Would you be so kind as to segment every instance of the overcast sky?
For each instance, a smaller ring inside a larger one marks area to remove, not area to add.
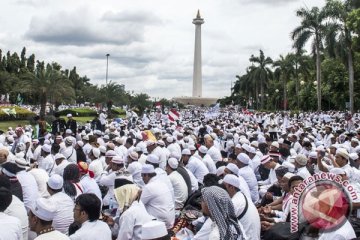
[[[27,49],[27,56],[35,52],[36,58],[48,62],[56,61],[66,68],[76,66],[80,75],[87,75],[93,84],[105,84],[106,56],[109,52],[109,80],[125,85],[127,91],[144,92],[153,97],[171,98],[175,96],[190,96],[192,92],[192,80],[195,27],[192,23],[198,8],[206,23],[202,25],[203,97],[222,97],[230,94],[231,81],[235,82],[235,75],[243,74],[248,65],[251,54],[259,55],[259,49],[263,49],[266,55],[275,59],[281,54],[291,51],[292,44],[289,33],[300,23],[294,12],[301,7],[323,6],[325,0],[152,0],[1,0],[0,31],[0,47],[3,51],[20,52],[24,45]]]

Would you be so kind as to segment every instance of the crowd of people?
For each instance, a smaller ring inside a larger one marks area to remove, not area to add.
[[[117,240],[136,239],[171,239],[218,240],[301,239],[305,236],[311,236],[315,239],[355,239],[359,232],[360,202],[351,201],[351,209],[343,222],[336,228],[327,231],[310,227],[310,223],[304,221],[299,223],[299,232],[290,232],[293,199],[296,188],[305,180],[317,173],[328,172],[338,175],[354,187],[356,194],[360,194],[360,172],[359,168],[360,140],[360,115],[341,112],[303,113],[296,114],[251,112],[229,108],[220,109],[210,117],[203,108],[181,112],[180,118],[173,122],[153,114],[121,120],[108,119],[104,111],[88,125],[80,126],[69,114],[66,121],[57,115],[49,131],[44,127],[19,126],[14,129],[10,128],[0,135],[0,239],[46,240],[51,239]]]

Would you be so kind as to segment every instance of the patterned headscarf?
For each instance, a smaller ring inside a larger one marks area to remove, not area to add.
[[[223,189],[219,187],[215,186],[209,186],[211,187],[206,187],[201,190],[203,200],[208,206],[209,211],[211,216],[213,220],[217,225],[219,230],[220,236],[220,240],[234,240],[238,239],[238,237],[242,235],[241,230],[239,225],[235,214],[235,210],[232,202],[227,192]]]
[[[84,174],[88,174],[91,178],[94,178],[94,172],[90,170],[89,169],[89,165],[85,162],[80,162],[77,164],[79,169],[80,173],[84,175]]]
[[[127,184],[117,188],[114,190],[114,194],[119,205],[119,210],[120,208],[123,212],[125,207],[127,208],[130,207],[130,206],[136,198],[140,189],[139,187],[138,187],[134,184]]]

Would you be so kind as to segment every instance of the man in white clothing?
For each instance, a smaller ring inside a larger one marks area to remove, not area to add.
[[[261,228],[260,219],[258,212],[254,204],[251,200],[246,197],[243,193],[241,193],[238,186],[240,185],[239,179],[234,175],[229,174],[224,177],[224,184],[227,191],[232,199],[233,204],[235,208],[235,212],[239,222],[241,225],[244,235],[246,236],[245,239],[254,240],[260,240],[260,232]]]
[[[222,160],[222,158],[220,150],[214,146],[214,141],[210,134],[204,135],[205,145],[208,149],[207,154],[209,154],[211,158],[212,158],[215,163]]]
[[[172,228],[174,223],[175,217],[175,207],[174,202],[171,191],[169,189],[166,184],[162,182],[155,178],[156,174],[153,166],[149,164],[145,164],[142,168],[142,175],[145,185],[142,191],[141,200],[145,206],[146,209],[149,214],[155,217],[159,220],[165,222],[167,228]]]
[[[275,171],[280,165],[272,159],[273,158],[268,155],[266,155],[261,159],[261,163],[265,168],[270,170],[269,176],[268,179],[267,179],[263,181],[259,181],[258,183],[260,186],[259,193],[261,198],[262,197],[263,197],[267,191],[268,188],[273,185],[273,184],[278,182]]]
[[[48,174],[51,174],[55,167],[55,162],[52,154],[51,153],[51,146],[47,144],[44,144],[41,149],[41,158],[38,163],[38,167],[45,170]]]
[[[77,156],[76,151],[74,147],[74,138],[70,136],[65,138],[65,150],[64,148],[61,152],[69,162],[74,163],[78,162],[77,161]]]
[[[63,173],[66,166],[70,164],[71,163],[67,161],[69,160],[66,160],[64,155],[60,153],[57,153],[54,157],[56,165],[56,166],[53,172],[55,174],[59,174],[57,175],[63,176]]]
[[[82,226],[74,234],[70,235],[70,240],[84,240],[82,239],[91,240],[107,240],[112,239],[111,231],[108,225],[104,221],[99,220],[101,208],[101,202],[95,194],[89,193],[87,194],[83,194],[78,197],[75,202],[74,213],[74,221]]]
[[[311,177],[311,175],[306,166],[308,161],[307,157],[305,155],[301,154],[300,154],[296,156],[294,164],[297,170],[295,173],[297,176],[301,176],[304,179],[308,179],[306,178]]]
[[[50,193],[51,197],[49,198],[57,207],[53,220],[52,226],[57,230],[67,235],[68,235],[68,231],[69,227],[73,222],[73,215],[74,203],[72,199],[66,194],[62,192],[63,184],[63,179],[60,175],[54,174],[49,179],[47,185],[48,192]]]
[[[0,187],[0,200],[1,198],[0,205],[0,237],[5,240],[10,239],[20,240],[23,239],[23,235],[20,221],[18,218],[10,216],[4,213],[4,212],[10,205],[12,201],[12,196],[11,191],[4,187]]]
[[[193,156],[191,156],[191,153],[189,149],[184,149],[182,152],[182,156],[181,160],[186,168],[197,178],[198,182],[202,184],[204,176],[209,173],[209,171],[203,162],[199,159]]]
[[[51,239],[64,240],[69,240],[69,237],[62,233],[56,230],[52,226],[52,222],[55,215],[56,210],[56,206],[51,200],[43,198],[39,198],[31,208],[29,212],[29,226],[31,231],[36,232],[37,236],[34,240],[47,240]]]
[[[198,150],[198,153],[204,163],[208,169],[210,173],[216,174],[216,167],[215,163],[209,154],[207,154],[208,149],[204,146],[200,146]]]
[[[167,161],[166,171],[168,175],[174,190],[175,202],[175,209],[182,209],[183,206],[188,197],[188,189],[185,181],[183,177],[177,172],[178,164],[179,164],[176,158],[169,158],[168,163]]]

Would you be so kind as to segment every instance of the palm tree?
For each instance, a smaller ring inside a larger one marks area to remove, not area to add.
[[[292,56],[289,54],[284,57],[280,54],[280,59],[274,62],[273,65],[276,68],[274,74],[277,79],[282,80],[284,92],[283,91],[284,97],[284,109],[286,112],[287,108],[287,83],[287,79],[291,79],[295,74],[295,71],[294,66],[292,60]]]
[[[41,66],[36,68],[35,73],[27,72],[22,76],[22,80],[20,84],[20,88],[22,92],[29,92],[38,95],[40,99],[40,116],[45,116],[46,104],[48,100],[51,103],[62,102],[67,100],[70,101],[74,98],[74,90],[71,83],[67,77],[62,74],[59,70],[55,70],[50,64],[47,64],[46,69],[42,64],[38,64]]]
[[[254,63],[254,67],[251,71],[253,75],[260,83],[260,95],[261,93],[260,100],[260,108],[263,109],[264,103],[264,89],[267,83],[272,77],[272,71],[270,67],[273,62],[271,58],[269,57],[265,57],[265,56],[262,50],[260,50],[260,55],[256,57],[253,55],[249,58],[250,62]]]
[[[316,56],[316,70],[317,92],[317,105],[318,111],[321,111],[321,57],[320,55],[322,47],[322,41],[324,37],[326,30],[326,25],[323,23],[326,19],[326,14],[324,10],[321,10],[317,7],[313,7],[311,10],[304,8],[297,10],[296,15],[301,18],[301,24],[292,31],[291,36],[294,41],[294,46],[298,51],[302,50],[306,43],[313,37],[312,46],[313,50]]]
[[[346,60],[348,69],[349,83],[349,102],[350,104],[349,109],[353,114],[354,108],[354,51],[352,47],[353,43],[351,32],[347,26],[348,17],[352,9],[351,1],[348,0],[344,2],[336,0],[328,0],[324,8],[328,17],[331,19],[331,24],[329,24],[328,33],[326,37],[326,41],[328,49],[333,56],[336,51],[338,55],[343,56]]]

